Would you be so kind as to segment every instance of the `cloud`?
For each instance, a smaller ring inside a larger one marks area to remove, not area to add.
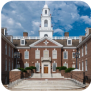
[[[87,24],[91,25],[91,16],[90,18],[87,16],[81,16],[80,18]]]
[[[58,34],[63,35],[64,31],[58,28],[59,29],[55,29],[54,32],[55,33],[60,33]]]

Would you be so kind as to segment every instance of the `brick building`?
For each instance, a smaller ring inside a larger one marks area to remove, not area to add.
[[[24,68],[31,66],[35,66],[36,68],[36,73],[42,74],[42,76],[46,74],[48,74],[50,77],[52,73],[53,74],[57,74],[56,67],[66,66],[67,68],[71,67],[75,68],[76,66],[76,60],[73,54],[74,53],[78,51],[79,51],[80,55],[80,57],[78,60],[78,68],[81,70],[86,71],[87,75],[88,73],[90,77],[91,75],[91,68],[90,64],[91,56],[91,28],[87,28],[86,30],[86,34],[85,36],[75,37],[76,36],[72,37],[68,35],[70,34],[67,32],[66,31],[63,37],[53,37],[53,29],[51,25],[51,18],[50,11],[47,5],[44,5],[44,7],[42,11],[41,20],[41,26],[39,30],[39,37],[34,37],[28,36],[28,34],[27,32],[23,32],[23,36],[21,37],[16,37],[7,35],[6,32],[7,31],[6,28],[2,28],[2,82],[5,84],[7,82],[8,76],[8,72],[12,69],[17,67]],[[16,51],[20,53],[20,57],[14,60],[13,53],[16,52]],[[84,56],[81,56],[82,55]]]

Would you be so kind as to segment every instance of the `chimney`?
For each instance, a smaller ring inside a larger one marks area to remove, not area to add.
[[[28,35],[28,33],[27,32],[23,32],[23,37],[27,37]]]
[[[1,33],[6,36],[7,34],[7,28],[1,28]]]
[[[65,32],[64,35],[65,37],[69,37],[69,32]]]

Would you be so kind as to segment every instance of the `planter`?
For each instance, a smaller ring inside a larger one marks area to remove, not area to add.
[[[65,72],[65,70],[61,70],[61,75],[64,76]]]

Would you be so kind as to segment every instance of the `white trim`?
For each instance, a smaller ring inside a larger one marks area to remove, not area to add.
[[[78,47],[63,47],[63,49],[76,49]]]
[[[57,71],[53,71],[53,62],[52,64],[52,72],[56,72]],[[56,62],[56,66],[57,68],[57,64]],[[55,63],[55,62],[54,61],[54,63]]]
[[[68,51],[63,51],[63,59],[68,59]],[[64,58],[64,52],[67,52],[67,58]]]
[[[30,47],[17,47],[15,48],[22,49],[30,49]]]
[[[48,37],[44,37],[39,40],[28,46],[33,47],[37,44],[41,42],[46,39],[60,47],[62,47],[64,46],[59,43],[55,41]],[[43,47],[42,45],[41,47]],[[37,47],[37,46],[36,45],[36,47]],[[45,47],[46,47],[46,46],[45,45]]]
[[[36,62],[39,64],[39,71],[35,71],[37,72],[40,72],[40,63]],[[35,62],[35,66],[36,68],[36,64]]]
[[[48,56],[49,58],[49,50],[45,49],[46,50],[43,50],[43,56],[45,59],[44,55],[44,51],[47,51],[48,51]]]
[[[87,64],[88,66],[87,61],[87,60],[85,60],[85,71],[88,71]]]
[[[26,50],[26,51],[24,51],[24,59],[29,59],[29,51]],[[25,52],[27,51],[28,52],[28,58],[25,58]]]
[[[87,49],[86,51],[87,47],[87,42],[85,45],[85,55],[87,55]]]
[[[59,46],[31,46],[31,48],[62,48]]]
[[[20,39],[20,45],[24,46],[25,44],[25,39],[23,38],[24,39]],[[22,44],[22,40],[24,40],[24,44]]]
[[[67,39],[67,45],[70,46],[72,45],[72,39]],[[71,40],[71,44],[68,44],[68,40]]]
[[[64,65],[65,64],[67,64],[67,69],[68,67],[68,63],[65,62],[65,63],[63,63],[63,67]]]

